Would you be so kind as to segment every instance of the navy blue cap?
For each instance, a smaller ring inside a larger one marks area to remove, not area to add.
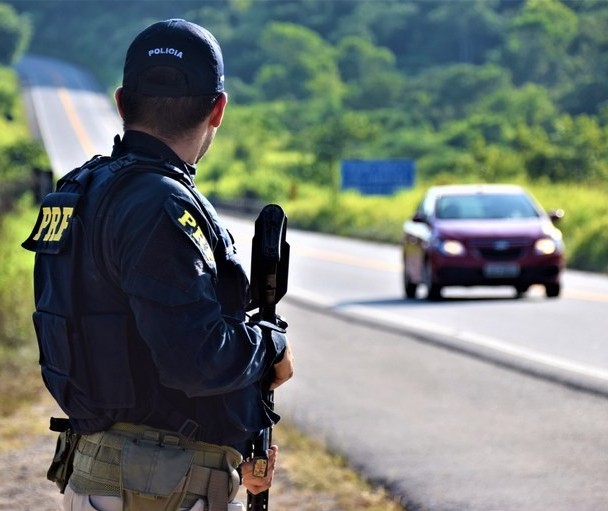
[[[149,96],[172,97],[212,95],[224,91],[224,68],[221,50],[217,41],[211,33],[199,25],[180,19],[170,19],[150,25],[135,38],[128,49],[125,61],[123,77],[123,89]],[[157,66],[169,67],[180,71],[179,78],[175,83],[163,84],[144,79],[141,72]]]

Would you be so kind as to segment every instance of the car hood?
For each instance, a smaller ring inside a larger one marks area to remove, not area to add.
[[[560,236],[559,232],[548,219],[539,218],[535,219],[510,219],[458,220],[437,220],[434,225],[436,232],[441,235],[456,238],[479,237],[516,237],[537,238],[548,235],[553,237]]]

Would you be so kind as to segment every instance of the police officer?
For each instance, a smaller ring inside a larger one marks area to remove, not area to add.
[[[287,338],[279,331],[267,331],[247,319],[248,282],[229,234],[208,202],[193,185],[196,164],[208,150],[221,123],[227,101],[222,54],[216,39],[202,27],[176,18],[151,25],[135,38],[126,54],[123,83],[114,96],[125,126],[122,139],[117,135],[111,157],[97,157],[65,176],[44,200],[37,223],[24,246],[36,252],[34,318],[44,382],[70,420],[73,430],[80,435],[64,500],[65,510],[174,511],[184,509],[219,511],[229,510],[240,479],[253,494],[270,488],[278,447],[270,447],[268,475],[254,477],[250,456],[252,436],[279,419],[261,400],[261,378],[271,371],[274,389],[292,376],[293,362]]]

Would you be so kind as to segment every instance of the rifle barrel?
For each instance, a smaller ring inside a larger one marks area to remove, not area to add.
[[[287,284],[289,257],[289,245],[286,241],[286,231],[287,219],[281,207],[273,203],[264,207],[260,213],[255,223],[255,232],[252,242],[251,271],[251,300],[246,310],[258,309],[260,319],[277,325],[276,305],[285,294],[287,290]],[[272,440],[272,426],[260,432],[253,442],[253,456],[258,457],[266,456]],[[269,490],[256,495],[247,492],[247,511],[269,511]],[[269,409],[274,410],[274,392],[268,389],[264,393],[264,399]],[[263,335],[271,335],[266,330]]]

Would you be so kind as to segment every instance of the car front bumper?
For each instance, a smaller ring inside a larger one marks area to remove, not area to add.
[[[444,286],[452,285],[457,286],[500,285],[528,285],[558,282],[561,271],[561,267],[557,265],[532,266],[520,267],[517,275],[501,276],[489,276],[485,274],[483,268],[448,266],[437,269],[434,280],[437,284]]]

